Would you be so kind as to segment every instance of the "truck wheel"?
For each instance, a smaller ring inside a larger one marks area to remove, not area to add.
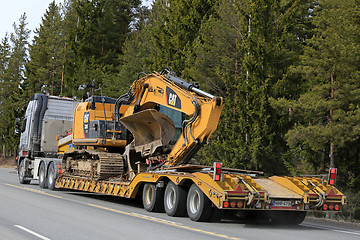
[[[199,188],[196,184],[193,184],[190,188],[187,198],[187,212],[190,219],[194,221],[209,221],[212,216],[214,210],[211,206],[211,202],[208,198]]]
[[[271,221],[273,224],[282,225],[297,225],[301,224],[304,220],[306,216],[306,212],[304,211],[275,211],[270,213],[270,217]]]
[[[157,188],[155,184],[147,183],[144,186],[143,191],[142,198],[144,209],[145,209],[150,212],[163,212],[164,208],[164,189],[162,188]]]
[[[25,175],[25,170],[24,161],[26,160],[21,160],[21,161],[18,168],[18,175],[20,184],[28,184],[32,181],[30,180],[26,180]]]
[[[170,216],[186,216],[186,202],[187,192],[183,187],[176,185],[172,182],[170,181],[167,185],[165,190],[164,199],[164,204],[165,212]]]
[[[47,175],[47,185],[50,190],[55,190],[55,184],[57,176],[57,175],[54,163],[52,161],[49,165]]]
[[[42,161],[39,167],[39,187],[42,188],[47,188],[47,183],[46,172],[45,163],[43,162]]]

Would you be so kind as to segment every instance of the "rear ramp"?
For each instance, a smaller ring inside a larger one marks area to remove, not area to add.
[[[288,199],[301,199],[304,197],[295,192],[283,186],[276,182],[269,179],[254,179],[254,181],[258,184],[267,192],[269,197],[271,198]]]

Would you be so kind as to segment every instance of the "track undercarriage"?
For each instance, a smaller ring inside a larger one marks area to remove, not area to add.
[[[79,150],[68,153],[65,153],[63,159],[63,169],[66,169],[63,174],[64,176],[71,177],[82,177],[87,178],[93,180],[103,180],[112,178],[119,177],[124,174],[124,161],[122,155],[118,153],[111,153],[99,151],[91,150]]]

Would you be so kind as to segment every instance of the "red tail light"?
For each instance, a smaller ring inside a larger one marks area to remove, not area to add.
[[[224,208],[228,208],[229,206],[229,202],[225,201],[223,204]]]
[[[340,210],[340,207],[337,203],[335,206],[335,210],[338,211]]]
[[[337,168],[330,168],[329,171],[329,177],[328,182],[330,185],[334,185],[335,183],[337,172]]]
[[[329,205],[329,210],[333,210],[334,209],[334,205],[332,204]]]
[[[237,206],[238,208],[242,208],[243,207],[243,203],[244,202],[241,201],[237,202]]]
[[[230,201],[230,206],[233,208],[237,207],[236,206],[236,202],[232,201],[231,203]]]
[[[328,210],[328,205],[326,204],[323,205],[323,210]]]
[[[214,165],[214,171],[213,180],[218,181],[222,180],[221,179],[222,167],[222,163],[218,162],[215,162]]]

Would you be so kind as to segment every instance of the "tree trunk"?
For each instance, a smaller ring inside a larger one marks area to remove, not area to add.
[[[55,63],[53,66],[52,82],[52,86],[51,95],[54,95],[54,84],[55,70]]]
[[[62,73],[61,84],[61,88],[60,95],[64,94],[63,93],[64,76],[65,63],[66,59],[66,42],[65,40],[64,49],[64,59],[62,67]]]
[[[235,67],[234,80],[235,84],[237,83],[238,75],[238,60],[236,57],[235,62]],[[234,99],[233,114],[233,118],[235,122],[236,118],[235,120],[236,111],[237,97],[237,92],[235,92]]]
[[[330,163],[329,168],[334,168],[335,166],[334,149],[334,139],[335,138],[331,137],[330,142],[330,154],[329,152],[330,158]],[[333,100],[334,98],[334,73],[335,75],[334,71],[331,75],[331,98],[329,99]],[[327,212],[326,214],[326,218],[328,219],[332,219],[334,217],[334,213]],[[330,109],[330,125],[334,124],[333,123],[333,117],[332,119],[333,113],[333,109]]]
[[[334,139],[335,138],[331,137],[330,142],[330,163],[329,167],[332,168],[336,167],[335,166],[334,151]],[[331,76],[331,100],[335,99],[334,98],[334,73],[332,73]],[[334,124],[333,123],[333,118],[332,120],[333,113],[333,109],[330,109],[330,125]]]

